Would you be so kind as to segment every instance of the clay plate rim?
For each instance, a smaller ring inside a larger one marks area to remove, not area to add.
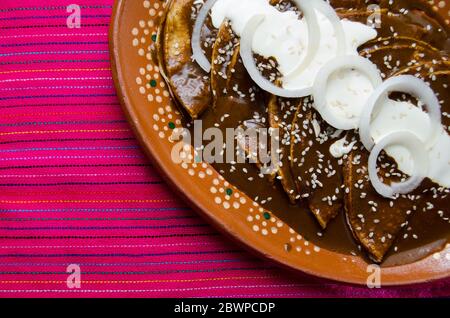
[[[163,160],[162,155],[157,155],[159,150],[163,147],[162,143],[150,141],[153,139],[159,141],[157,134],[152,129],[147,129],[140,123],[139,114],[148,107],[150,102],[138,103],[133,103],[133,92],[129,92],[129,87],[125,79],[126,69],[123,65],[135,63],[133,58],[126,59],[122,54],[120,44],[122,32],[121,25],[127,24],[122,21],[128,0],[115,0],[109,34],[109,39],[111,63],[114,82],[121,106],[134,133],[148,157],[170,187],[196,211],[217,229],[250,252],[271,261],[292,272],[299,274],[304,273],[326,279],[352,284],[361,285],[366,284],[366,275],[362,275],[361,266],[368,266],[360,258],[356,258],[354,263],[348,263],[346,267],[336,268],[338,267],[329,268],[330,261],[336,262],[344,256],[352,259],[352,256],[336,253],[322,248],[326,253],[317,253],[323,256],[319,264],[310,265],[300,260],[305,256],[299,255],[297,264],[292,257],[283,257],[269,244],[260,243],[249,237],[243,237],[240,232],[240,228],[226,223],[219,215],[218,208],[211,203],[205,196],[199,194],[204,193],[194,187],[182,188],[181,184],[190,184],[185,175],[181,175],[180,171],[173,169],[174,163]],[[382,286],[404,285],[428,282],[450,276],[450,262],[445,260],[445,255],[440,260],[440,264],[431,255],[424,259],[410,264],[382,269]],[[133,6],[142,1],[128,1]],[[137,16],[139,13],[134,10],[131,15]],[[131,24],[137,24],[138,18],[134,16],[135,20]],[[450,247],[440,253],[450,252]],[[130,41],[124,45],[130,46]],[[134,94],[138,94],[135,89]]]

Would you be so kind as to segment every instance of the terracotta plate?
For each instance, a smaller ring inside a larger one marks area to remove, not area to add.
[[[169,138],[174,128],[181,127],[180,115],[172,103],[165,85],[152,58],[152,48],[156,35],[158,20],[163,11],[164,1],[118,0],[115,6],[110,35],[110,46],[115,84],[122,104],[129,121],[147,154],[165,177],[168,183],[199,212],[215,226],[258,254],[294,271],[304,272],[317,276],[350,283],[365,284],[368,276],[366,261],[359,257],[337,253],[305,241],[297,232],[271,213],[264,210],[250,198],[225,180],[209,164],[175,164],[171,159],[171,150],[174,143]],[[450,272],[450,245],[445,250],[411,264],[382,269],[382,285],[396,285],[428,281],[449,276]]]

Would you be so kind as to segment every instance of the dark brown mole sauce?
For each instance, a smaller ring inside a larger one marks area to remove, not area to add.
[[[348,255],[360,255],[370,262],[366,254],[360,248],[354,239],[346,222],[344,211],[341,211],[337,217],[329,223],[326,229],[322,230],[304,202],[300,202],[295,205],[290,204],[288,199],[279,182],[272,183],[265,177],[261,178],[259,168],[254,164],[246,163],[242,164],[214,163],[213,167],[229,182],[238,188],[299,233],[306,239],[321,247]],[[383,262],[384,266],[390,266],[411,263],[441,249],[450,240],[450,224],[436,214],[418,211],[409,219],[409,233],[414,233],[417,237],[409,236],[403,239],[404,233],[400,234],[394,244],[396,251],[392,248]],[[222,98],[218,99],[215,110],[208,109],[201,117],[203,128],[216,127],[219,122],[219,128],[235,128],[242,124],[243,119],[250,119],[254,111],[261,110],[267,99],[264,92],[260,92],[254,109],[248,109],[247,104],[242,104],[237,100]],[[440,49],[444,55],[448,55],[448,41],[442,41],[442,31],[431,28],[424,37],[426,41],[435,44],[441,42]],[[417,8],[407,19],[421,27],[425,21],[421,11],[418,15]],[[377,30],[380,37],[392,33],[385,29],[382,24],[381,29]],[[397,27],[401,29],[404,19],[402,16]],[[338,4],[346,1],[335,0],[331,4]],[[332,189],[339,185],[323,185]],[[224,113],[228,116],[224,121],[223,117]],[[427,17],[427,22],[434,19]]]
[[[224,163],[212,163],[213,167],[229,182],[247,194],[250,198],[255,199],[263,207],[272,213],[303,236],[307,240],[312,242],[319,246],[324,247],[347,254],[351,252],[358,253],[358,248],[346,223],[344,212],[340,214],[334,221],[330,223],[325,231],[322,230],[314,217],[308,209],[306,204],[300,204],[294,205],[290,204],[287,196],[279,182],[270,182],[266,176],[261,179],[260,170],[255,164],[249,163],[234,164]],[[248,110],[242,107],[239,103],[231,102],[228,100],[218,100],[218,103],[226,103],[226,108],[230,109],[229,116],[224,123],[224,127],[237,127],[242,123],[242,119],[249,115]],[[203,129],[214,126],[223,114],[216,114],[212,111],[207,111],[202,118]],[[237,169],[232,171],[233,167]],[[219,104],[217,108],[221,108]]]

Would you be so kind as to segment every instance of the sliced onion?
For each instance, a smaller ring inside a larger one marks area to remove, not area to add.
[[[368,166],[369,178],[375,190],[384,197],[389,198],[393,198],[397,194],[405,194],[409,193],[418,187],[424,179],[428,171],[428,156],[423,142],[411,132],[405,131],[399,131],[387,135],[381,139],[373,148],[369,157]],[[382,150],[389,145],[400,145],[405,147],[410,153],[414,161],[413,173],[406,181],[398,183],[392,183],[388,185],[382,182],[379,177],[377,171],[377,158]]]
[[[341,69],[354,69],[366,75],[373,85],[374,89],[382,83],[381,75],[376,65],[363,57],[351,55],[344,55],[333,59],[324,65],[319,71],[316,77],[313,87],[314,106],[328,124],[338,129],[348,130],[358,128],[359,120],[344,118],[336,115],[330,108],[327,103],[326,94],[328,80],[332,74]]]
[[[299,0],[295,1],[295,3],[304,13],[305,19],[308,25],[308,44],[309,50],[305,57],[295,69],[288,73],[284,78],[292,78],[297,76],[309,65],[310,65],[316,54],[319,48],[320,42],[320,30],[315,12],[311,9],[312,13],[309,12],[310,8],[306,6]],[[346,44],[345,35],[342,23],[333,7],[323,0],[311,0],[307,3],[314,9],[322,13],[331,23],[335,31],[337,44],[337,49],[336,56],[343,56],[346,52]],[[314,19],[308,16],[310,15],[314,15]]]
[[[289,78],[294,77],[303,71],[312,61],[316,55],[319,49],[321,35],[320,34],[320,30],[316,14],[312,5],[312,2],[308,1],[296,0],[292,0],[295,4],[302,12],[305,20],[307,24],[308,34],[308,46],[306,55],[300,63],[290,73],[285,76]]]
[[[193,29],[191,40],[191,44],[193,53],[193,57],[199,65],[205,72],[209,73],[211,69],[211,65],[208,59],[204,53],[201,44],[201,31],[209,12],[216,2],[218,0],[209,0],[204,3],[197,16]]]
[[[333,26],[335,32],[337,44],[337,50],[336,52],[337,56],[341,56],[345,54],[347,46],[346,43],[346,39],[344,29],[342,23],[335,10],[328,2],[321,0],[313,0],[311,3],[313,7],[322,13],[330,21]]]
[[[261,74],[256,65],[253,56],[252,46],[253,36],[258,26],[264,21],[265,17],[264,15],[255,15],[247,22],[241,35],[240,44],[240,54],[244,65],[253,81],[262,89],[274,95],[289,98],[303,97],[311,94],[311,88],[309,87],[296,90],[283,89],[277,86],[268,80]]]
[[[381,105],[383,100],[387,100],[390,93],[395,92],[402,92],[407,93],[415,97],[426,106],[431,123],[431,130],[427,140],[422,141],[426,144],[432,146],[439,135],[441,127],[441,113],[439,101],[431,88],[422,80],[411,75],[403,75],[401,76],[393,77],[387,80],[377,87],[368,100],[360,119],[359,130],[360,138],[365,147],[369,150],[373,148],[375,144],[371,136],[370,129],[371,125],[372,115],[375,111],[377,106]]]

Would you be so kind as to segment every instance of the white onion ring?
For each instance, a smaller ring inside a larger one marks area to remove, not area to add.
[[[205,21],[212,7],[213,7],[217,0],[209,0],[204,3],[197,16],[193,29],[191,40],[191,44],[193,55],[193,57],[198,64],[205,72],[209,73],[211,69],[211,65],[208,59],[204,53],[201,46],[201,31]]]
[[[403,75],[401,76],[393,77],[387,80],[377,87],[371,96],[368,100],[360,119],[359,130],[360,139],[368,151],[373,148],[375,144],[371,136],[370,130],[372,115],[382,99],[386,100],[391,92],[402,92],[407,93],[415,97],[425,105],[431,122],[431,129],[430,136],[423,142],[426,144],[432,146],[439,135],[441,127],[441,114],[439,101],[431,88],[422,80],[410,75]]]
[[[333,59],[324,65],[319,71],[314,82],[313,87],[314,106],[328,124],[338,129],[346,130],[355,129],[358,127],[359,121],[354,119],[345,119],[335,115],[330,109],[327,104],[326,93],[327,83],[331,75],[338,70],[347,68],[350,69],[355,69],[366,75],[373,85],[374,89],[382,83],[381,75],[377,67],[371,62],[369,60],[359,56],[345,55]]]
[[[321,0],[312,0],[311,5],[316,9],[322,13],[330,21],[334,28],[337,44],[337,48],[336,55],[339,56],[346,54],[346,50],[347,46],[346,43],[346,39],[344,29],[342,23],[335,10],[328,2]]]
[[[344,28],[341,21],[337,15],[335,10],[327,2],[320,0],[309,0],[308,4],[321,13],[330,21],[333,26],[336,36],[337,47],[336,56],[341,56],[345,54],[347,47],[345,40],[345,35]],[[297,76],[311,63],[319,48],[320,40],[320,36],[312,43],[311,39],[316,39],[316,33],[313,28],[320,30],[319,26],[317,23],[317,18],[310,22],[306,13],[311,14],[304,11],[309,9],[307,8],[301,8],[299,4],[301,1],[294,1],[297,6],[304,12],[305,19],[308,24],[308,52],[303,61],[284,77],[287,78],[292,78]],[[316,15],[313,9],[311,10],[315,17]]]
[[[253,81],[262,89],[274,95],[289,98],[303,97],[311,94],[311,89],[310,87],[294,90],[284,89],[277,86],[268,80],[261,74],[256,65],[253,57],[252,44],[254,32],[260,24],[264,21],[265,17],[264,15],[255,15],[247,22],[241,35],[240,44],[240,54],[244,65]]]
[[[424,143],[412,133],[407,131],[397,131],[399,132],[394,132],[384,137],[375,145],[370,154],[368,164],[369,178],[375,190],[384,197],[388,198],[392,198],[397,194],[405,194],[409,193],[418,187],[424,179],[428,170],[428,158]],[[381,151],[387,146],[395,144],[401,145],[407,148],[414,160],[414,171],[411,177],[406,180],[406,181],[398,183],[391,183],[391,185],[387,185],[380,180],[377,171],[377,159]]]
[[[308,32],[308,45],[307,52],[305,56],[301,62],[288,74],[284,77],[289,78],[294,77],[303,71],[312,61],[316,55],[319,49],[320,41],[320,30],[316,15],[314,11],[314,8],[322,12],[322,10],[327,11],[324,7],[327,7],[325,3],[318,4],[312,1],[293,0],[294,4],[302,11],[304,18],[307,24]],[[330,11],[327,13],[331,15]]]
[[[191,45],[194,59],[205,72],[209,73],[211,69],[211,65],[208,59],[204,53],[201,46],[201,30],[209,13],[209,12],[217,1],[218,0],[207,0],[198,13],[193,29],[191,40]],[[310,64],[310,63],[316,54],[319,48],[320,36],[317,32],[319,29],[319,25],[314,11],[312,7],[309,3],[303,3],[299,0],[293,0],[297,7],[302,11],[308,26],[308,39],[317,39],[317,41],[313,41],[308,40],[309,44],[306,56],[297,68]],[[325,2],[321,5],[317,7],[326,7]]]

